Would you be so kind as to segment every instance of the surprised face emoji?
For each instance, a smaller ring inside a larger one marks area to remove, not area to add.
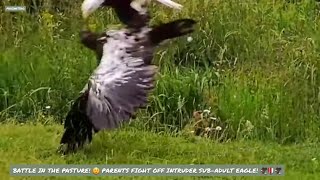
[[[92,169],[92,172],[94,175],[98,175],[100,173],[100,169],[96,167]]]

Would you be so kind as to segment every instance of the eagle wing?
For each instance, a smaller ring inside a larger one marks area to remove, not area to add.
[[[103,46],[103,55],[100,63],[90,78],[88,86],[88,99],[86,109],[87,116],[89,117],[96,130],[117,128],[122,122],[127,121],[132,117],[137,109],[146,106],[148,94],[154,87],[155,75],[157,70],[156,66],[144,63],[143,57],[136,56],[132,56],[127,50],[136,46],[134,40],[130,39],[119,31],[115,31],[111,36],[103,37],[107,39],[107,41]]]
[[[112,7],[114,8],[120,20],[123,23],[130,26],[140,26],[142,25],[138,23],[142,23],[149,22],[149,17],[147,10],[147,5],[152,0],[84,0],[81,7],[83,18],[87,19],[89,15],[96,11],[99,7],[103,6],[107,6]],[[182,5],[170,0],[156,0],[160,3],[171,8],[178,9],[180,10],[183,6]],[[139,22],[139,21],[143,21],[144,22]],[[139,24],[134,24],[137,23]]]

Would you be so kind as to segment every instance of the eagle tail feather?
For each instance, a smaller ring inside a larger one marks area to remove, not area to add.
[[[60,146],[58,150],[58,152],[62,153],[63,154],[68,154],[76,151],[79,149],[83,148],[84,145],[90,143],[92,140],[93,134],[98,132],[99,131],[95,130],[87,115],[86,114],[85,109],[88,96],[87,92],[81,95],[73,104],[66,118],[64,126],[65,131],[60,141]]]

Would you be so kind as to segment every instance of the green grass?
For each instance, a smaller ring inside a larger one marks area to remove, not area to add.
[[[6,179],[9,178],[9,168],[10,164],[99,164],[192,164],[285,164],[286,168],[286,173],[285,177],[264,178],[254,177],[238,177],[234,179],[316,179],[320,174],[320,156],[318,152],[319,146],[316,144],[305,144],[281,146],[273,142],[264,143],[251,141],[238,141],[220,144],[209,140],[189,137],[174,137],[164,134],[159,134],[127,128],[121,130],[101,133],[96,136],[91,144],[84,149],[73,155],[62,157],[55,152],[62,132],[62,126],[54,125],[28,124],[20,125],[8,123],[0,126],[0,151],[1,161],[0,176]],[[63,179],[66,177],[53,177],[50,179]],[[223,179],[233,179],[225,176]]]
[[[180,0],[186,7],[180,12],[158,5],[152,7],[152,25],[162,21],[167,22],[174,19],[190,17],[199,21],[197,29],[192,35],[194,40],[190,43],[186,41],[186,37],[177,39],[159,48],[155,56],[155,63],[160,66],[160,73],[155,92],[150,97],[150,103],[146,111],[140,111],[139,116],[143,123],[138,124],[145,129],[157,131],[178,131],[189,121],[193,111],[211,108],[217,117],[228,124],[228,136],[232,139],[240,139],[244,137],[259,140],[271,140],[280,143],[319,142],[320,95],[319,84],[320,55],[319,50],[320,25],[319,6],[312,1],[302,1],[298,3],[288,3],[284,1],[253,0],[211,1],[212,0],[188,1]],[[32,16],[22,12],[14,14],[10,13],[1,13],[0,40],[0,120],[5,122],[7,118],[15,118],[19,120],[34,119],[40,114],[55,116],[57,120],[61,121],[70,107],[70,103],[76,98],[86,82],[89,75],[96,66],[95,55],[80,44],[78,34],[82,26],[80,2],[73,4],[65,5],[62,13],[51,10],[42,12],[37,16]],[[93,30],[100,31],[120,23],[111,10],[104,9],[92,15],[90,21]],[[245,129],[244,124],[248,120],[253,124],[254,130],[249,134],[243,133]],[[49,110],[44,108],[50,106]]]

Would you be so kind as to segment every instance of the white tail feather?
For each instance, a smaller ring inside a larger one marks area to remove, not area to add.
[[[133,0],[130,5],[132,8],[139,12],[143,14],[147,13],[147,11],[145,7],[147,5],[150,3],[150,0]],[[183,6],[170,0],[156,0],[160,3],[171,8],[181,10],[181,9]],[[141,6],[143,5],[144,7]]]
[[[170,0],[156,0],[159,2],[171,8],[178,9],[180,9],[178,10],[182,9],[183,6],[182,5],[177,3]]]

